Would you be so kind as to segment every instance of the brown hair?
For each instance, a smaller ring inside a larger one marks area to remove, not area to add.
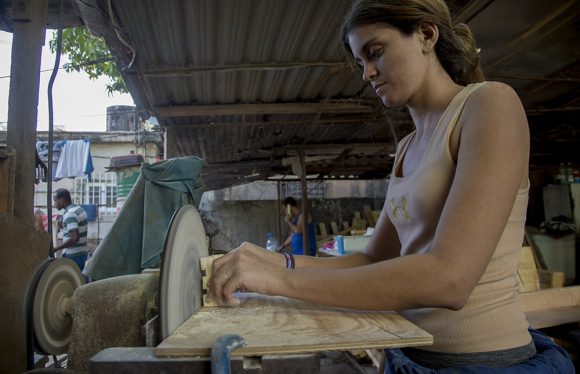
[[[355,27],[376,23],[389,25],[398,29],[406,35],[410,35],[417,30],[421,23],[427,23],[437,25],[439,32],[439,38],[435,46],[436,55],[444,69],[457,84],[464,85],[472,83],[481,82],[485,80],[483,73],[479,65],[479,58],[474,37],[467,25],[463,23],[452,25],[449,9],[443,0],[358,0],[353,5],[344,20],[341,31],[341,40],[347,52],[352,56],[352,51],[348,42],[348,35]]]

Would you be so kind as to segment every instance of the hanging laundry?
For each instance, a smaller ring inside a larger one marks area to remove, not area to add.
[[[59,159],[61,151],[66,143],[66,141],[58,141],[53,143],[52,162],[52,180],[57,180],[55,177]],[[48,164],[48,141],[38,141],[36,144],[36,148],[39,156],[42,161]]]
[[[74,141],[67,141],[60,154],[54,179],[56,180],[64,178],[69,178],[81,176],[87,174],[90,181],[92,171],[94,170],[90,150],[90,142],[87,140],[76,140]]]

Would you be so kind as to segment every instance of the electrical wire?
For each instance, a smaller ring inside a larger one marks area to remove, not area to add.
[[[65,69],[74,69],[78,67],[86,66],[95,65],[106,62],[114,61],[116,59],[113,57],[109,57],[105,58],[99,59],[85,62],[74,65],[72,64],[65,64],[61,67],[57,68],[60,70]],[[49,72],[53,72],[54,68],[50,69],[46,69],[40,70],[40,73]],[[0,76],[0,79],[6,79],[11,77],[11,75],[7,75],[3,76]]]
[[[48,141],[48,162],[47,197],[48,232],[51,238],[49,248],[49,257],[54,257],[54,244],[52,240],[52,164],[53,142],[53,127],[54,123],[53,104],[53,85],[59,70],[62,47],[62,20],[63,16],[64,0],[60,0],[57,39],[57,47],[54,66],[48,85],[48,110],[49,118]]]

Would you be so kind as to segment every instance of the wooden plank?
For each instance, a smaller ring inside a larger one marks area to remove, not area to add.
[[[381,212],[381,210],[373,210],[372,213],[372,215],[375,221],[375,226],[377,221],[378,222]]]
[[[321,238],[322,239],[324,239],[328,237],[327,230],[326,232],[326,227],[325,223],[321,222],[320,224],[319,222],[319,227]]]
[[[533,328],[542,328],[560,325],[567,323],[580,322],[580,286],[558,288],[542,290],[533,292],[529,292],[520,294],[520,298],[524,312],[528,321]]]
[[[351,229],[354,230],[361,230],[364,228],[360,212],[355,212],[353,217],[352,222]]]
[[[204,306],[208,307],[213,306],[217,306],[217,303],[215,301],[207,299],[207,291],[208,287],[207,287],[210,276],[211,277],[213,270],[213,264],[214,260],[224,255],[213,255],[209,256],[200,258],[200,266],[202,273],[202,301]]]
[[[371,206],[365,205],[363,207],[364,216],[370,227],[375,227],[376,223],[370,207]]]
[[[520,287],[519,291],[522,292],[536,291],[540,289],[540,285],[535,261],[531,247],[522,247],[520,255],[520,260],[518,265],[517,272],[520,283]]]
[[[553,289],[549,289],[532,292],[522,293],[520,295],[520,299],[522,303],[523,309],[526,313],[531,311],[548,309],[561,307],[580,306],[580,286],[574,286],[572,287],[566,287]]]
[[[371,360],[373,362],[373,366],[377,368],[377,373],[383,373],[384,369],[385,355],[385,351],[382,349],[367,349],[365,351],[367,355]],[[383,369],[380,368],[382,367]]]
[[[155,355],[163,357],[209,356],[211,348],[217,338],[225,334],[238,334],[246,340],[247,345],[233,352],[233,356],[259,356],[271,354],[288,354],[318,352],[332,350],[367,349],[375,348],[419,346],[432,344],[433,340],[432,336],[394,312],[367,312],[321,306],[281,297],[271,297],[248,293],[238,295],[241,302],[239,308],[201,308],[195,313],[155,349]]]
[[[532,248],[532,253],[533,253],[536,264],[536,268],[540,270],[547,270],[547,266],[545,261],[541,252],[536,245],[530,233],[530,228],[526,226],[524,233],[524,238],[525,246],[528,246]]]
[[[331,230],[333,235],[340,235],[340,230],[339,232],[338,226],[336,222],[332,221],[331,223],[330,221]]]
[[[549,309],[532,311],[526,313],[526,318],[531,327],[537,329],[555,326],[570,323],[580,322],[580,306],[568,306],[570,307],[551,308]]]
[[[540,285],[540,289],[555,288],[563,287],[565,280],[565,272],[553,272],[546,270],[537,270]]]

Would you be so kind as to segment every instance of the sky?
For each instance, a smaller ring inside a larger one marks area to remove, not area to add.
[[[106,110],[107,106],[124,105],[135,105],[130,95],[117,93],[110,97],[106,91],[107,77],[101,77],[96,80],[90,80],[85,72],[75,72],[67,73],[64,69],[60,69],[53,86],[54,124],[54,128],[69,131],[106,131]],[[0,126],[7,124],[8,109],[12,39],[12,34],[0,30]],[[48,43],[52,36],[53,30],[47,30],[45,45],[42,50],[41,70],[50,70],[41,73],[40,77],[37,131],[48,131],[48,102],[47,95],[48,83],[54,63],[55,57],[50,50]],[[60,67],[69,62],[67,56],[61,56]]]

